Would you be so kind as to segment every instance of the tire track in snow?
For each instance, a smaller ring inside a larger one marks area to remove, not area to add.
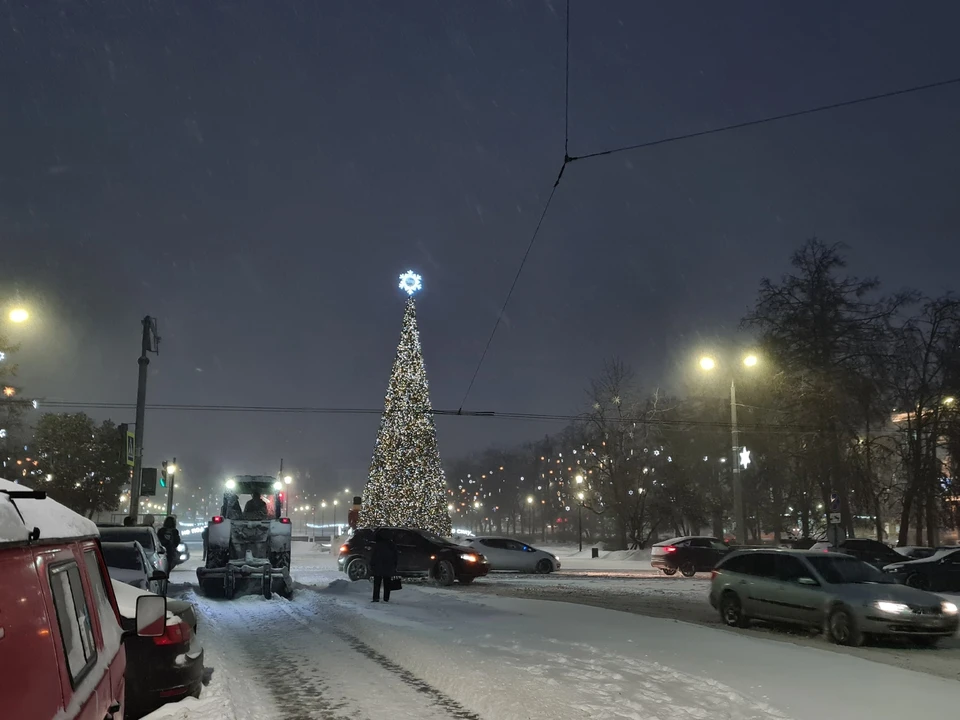
[[[418,692],[427,696],[435,707],[442,709],[457,720],[483,720],[480,716],[465,708],[455,700],[390,659],[357,637],[346,631],[331,624],[325,628],[346,643],[354,650],[397,677],[405,684]],[[319,632],[308,619],[303,616],[304,610],[297,611],[285,605],[281,608],[295,621],[314,632]]]

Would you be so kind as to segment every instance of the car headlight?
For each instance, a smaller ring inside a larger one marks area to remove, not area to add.
[[[901,603],[883,601],[879,601],[874,604],[876,608],[883,612],[891,614],[900,614],[910,612],[910,609],[908,605]]]
[[[478,559],[476,555],[470,554],[461,554],[460,559],[466,562],[477,562]]]
[[[182,543],[177,546],[177,550],[180,554],[186,552],[186,548],[185,544]]]
[[[957,605],[951,602],[944,601],[941,605],[941,609],[943,614],[952,615],[957,614],[958,609]]]

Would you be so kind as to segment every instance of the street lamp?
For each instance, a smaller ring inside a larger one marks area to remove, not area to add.
[[[527,503],[530,509],[529,520],[529,528],[531,536],[533,535],[534,531],[534,497],[531,495],[527,497]]]
[[[578,530],[579,552],[583,553],[582,552],[582,512],[584,496],[584,492],[580,492],[577,494],[578,502]]]
[[[322,530],[324,526],[324,512],[327,505],[326,501],[322,501],[320,504],[321,508],[321,521],[320,525]]]
[[[731,377],[730,388],[731,435],[733,460],[732,467],[732,477],[735,531],[738,542],[742,544],[746,543],[747,526],[741,475],[741,463],[737,414],[736,391],[735,378]],[[711,356],[702,356],[699,362],[701,369],[705,371],[711,371],[716,368],[716,361]],[[743,367],[752,368],[757,366],[759,362],[758,356],[754,354],[748,354],[742,358]]]
[[[15,307],[10,311],[9,316],[10,321],[16,323],[22,323],[29,319],[30,315],[26,309],[22,307]]]
[[[335,499],[333,502],[333,518],[332,522],[334,529],[335,532],[337,528],[336,517],[336,507],[338,504],[338,500]],[[333,537],[332,534],[331,537]]]

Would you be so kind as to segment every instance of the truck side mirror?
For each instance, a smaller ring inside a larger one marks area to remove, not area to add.
[[[138,637],[162,637],[166,631],[166,617],[167,601],[164,596],[152,595],[141,595],[137,598],[136,613],[136,628]]]

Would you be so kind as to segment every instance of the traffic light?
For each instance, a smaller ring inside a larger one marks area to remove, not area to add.
[[[167,488],[167,461],[163,461],[160,471],[159,483],[161,488]]]

